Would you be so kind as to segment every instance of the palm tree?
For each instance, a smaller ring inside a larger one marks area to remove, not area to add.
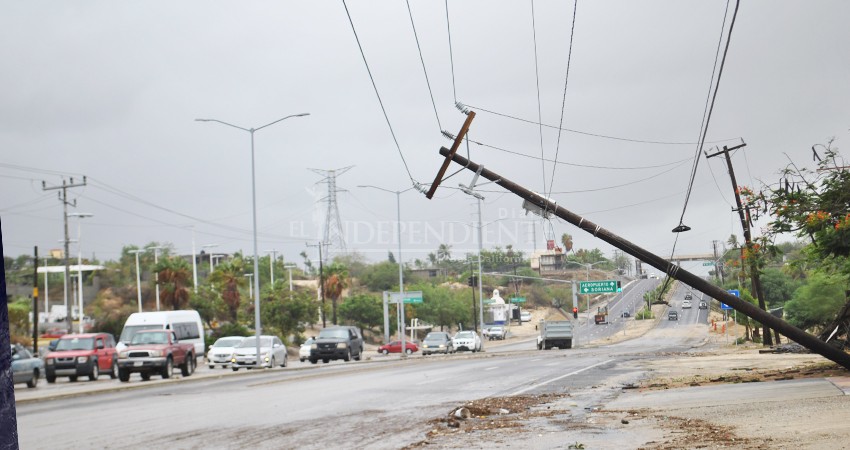
[[[561,241],[563,245],[565,253],[569,253],[573,248],[573,241],[572,236],[566,233],[564,233],[561,237]]]
[[[230,319],[234,324],[237,320],[237,314],[241,301],[240,287],[244,287],[248,280],[244,275],[244,261],[240,258],[236,258],[231,260],[220,263],[210,277],[210,281],[218,288],[221,293],[222,298],[228,308]]]
[[[325,275],[323,288],[326,297],[330,297],[332,301],[332,320],[335,325],[337,322],[337,300],[341,297],[343,290],[349,286],[349,274],[347,268],[341,264],[335,262],[324,269]]]
[[[161,297],[164,304],[174,310],[184,309],[188,304],[190,296],[189,283],[192,277],[192,272],[188,263],[183,258],[177,257],[164,257],[157,265],[154,269],[158,274],[161,287]]]
[[[440,244],[437,250],[437,259],[441,262],[446,263],[451,257],[451,245],[445,244]]]

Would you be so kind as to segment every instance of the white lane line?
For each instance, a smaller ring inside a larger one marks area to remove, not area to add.
[[[543,360],[543,358],[539,358],[535,359],[532,359],[531,362],[534,362]]]
[[[490,367],[483,370],[487,371],[494,370],[498,368],[498,366],[493,366],[495,367]]]
[[[578,374],[582,372],[598,366],[606,364],[610,362],[614,361],[614,359],[609,359],[609,360],[598,363],[551,379],[519,390],[509,395],[512,396],[516,396],[534,389],[564,378]]]

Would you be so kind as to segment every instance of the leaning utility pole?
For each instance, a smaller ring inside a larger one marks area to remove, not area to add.
[[[44,181],[42,183],[43,190],[62,190],[59,193],[59,199],[63,204],[64,236],[64,254],[63,254],[65,270],[64,271],[65,286],[64,293],[64,303],[66,314],[66,323],[68,333],[72,333],[72,314],[69,308],[68,289],[70,285],[70,271],[68,255],[69,255],[69,245],[70,241],[68,227],[68,205],[76,207],[76,200],[69,202],[67,198],[67,190],[70,188],[86,186],[86,176],[83,177],[82,183],[75,183],[72,176],[67,183],[63,177],[61,186],[55,186],[47,187]],[[82,311],[80,311],[80,319],[82,322]]]
[[[33,271],[33,301],[32,306],[33,328],[32,332],[33,346],[33,353],[38,356],[38,328],[39,318],[38,301],[39,297],[38,280],[38,247],[34,246]],[[47,272],[45,272],[45,277],[47,276]]]
[[[685,270],[662,257],[648,251],[620,237],[542,196],[511,181],[488,169],[481,170],[481,166],[446,148],[441,148],[439,153],[445,157],[444,168],[452,161],[473,172],[480,172],[480,176],[492,181],[530,203],[553,213],[560,218],[665,273],[672,278],[676,279],[724,303],[769,327],[778,329],[783,334],[809,349],[845,367],[850,369],[850,355],[834,347],[743,300],[729,293],[699,276]],[[442,180],[439,176],[430,190],[431,197]]]
[[[733,188],[737,207],[737,209],[743,230],[745,241],[745,247],[750,255],[754,256],[753,246],[750,227],[751,221],[749,210],[743,207],[738,186],[731,161],[730,152],[746,146],[746,142],[731,148],[724,146],[722,150],[710,155],[706,154],[706,159],[724,154]],[[753,288],[753,292],[757,299],[760,307],[763,311],[767,311],[764,293],[760,281],[760,274],[755,257],[750,257],[750,265],[751,283]],[[763,344],[766,346],[772,346],[773,342],[770,328],[765,327],[763,335]]]

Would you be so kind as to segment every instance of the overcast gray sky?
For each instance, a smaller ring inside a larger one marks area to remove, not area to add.
[[[63,213],[55,191],[42,191],[42,181],[55,187],[64,177],[88,175],[88,186],[69,191],[78,211],[96,215],[82,224],[84,254],[116,259],[123,245],[170,241],[181,254],[191,252],[193,225],[196,245],[219,243],[218,251],[251,250],[250,134],[217,124],[195,122],[194,118],[214,118],[247,128],[258,127],[288,115],[309,112],[311,116],[289,119],[255,133],[260,251],[275,248],[291,261],[321,236],[326,188],[309,168],[330,169],[355,166],[338,178],[338,203],[349,247],[376,261],[395,249],[396,198],[393,194],[356,187],[370,183],[393,191],[407,189],[411,182],[375,94],[342,2],[100,1],[0,1],[0,152],[0,213],[7,256],[60,247]],[[441,162],[439,147],[450,145],[439,130],[457,133],[465,117],[453,106],[456,99],[478,111],[469,137],[493,147],[470,145],[472,160],[538,192],[548,191],[553,165],[538,158],[558,159],[551,195],[559,204],[658,254],[670,254],[682,209],[727,1],[578,1],[567,92],[564,88],[573,10],[571,1],[448,1],[449,34],[445,1],[412,0],[410,5],[436,107],[435,115],[405,1],[348,1],[348,8],[400,149],[414,180],[430,184]],[[740,185],[775,181],[789,160],[811,168],[811,146],[835,135],[839,147],[847,144],[850,125],[850,1],[750,0],[740,7],[705,146],[749,144],[732,157]],[[475,219],[475,202],[455,188],[473,177],[465,171],[447,181],[432,201],[413,190],[401,195],[405,259],[423,256],[445,242],[458,254],[477,247],[469,223]],[[701,160],[684,222],[694,229],[679,236],[677,254],[709,253],[712,241],[741,234],[727,171],[721,158]],[[577,248],[600,248],[610,256],[611,247],[564,222],[530,227],[518,198],[492,184],[484,187],[483,221],[487,247],[509,245],[528,251],[545,246],[545,232],[573,234]],[[563,100],[563,128],[629,140],[604,138],[567,131],[537,127],[538,105],[543,124],[558,126]]]

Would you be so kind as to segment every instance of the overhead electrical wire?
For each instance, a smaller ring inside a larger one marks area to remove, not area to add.
[[[399,155],[410,180],[414,185],[418,184],[411,174],[409,167],[400,146],[379,93],[377,86],[365,56],[361,43],[345,0],[342,0],[347,16],[362,58],[373,87],[380,106],[391,134]]]
[[[455,103],[457,103],[455,76],[454,66],[453,59],[453,54],[450,23],[449,19],[448,0],[445,0],[446,21],[448,38],[449,50],[451,73],[452,84],[453,98]]]
[[[690,161],[694,158],[692,157],[682,159],[667,163],[657,165],[641,166],[632,165],[627,167],[609,166],[594,165],[573,163],[562,161],[556,161],[552,159],[545,159],[546,162],[569,166],[578,167],[599,169],[618,170],[641,170],[665,167],[679,164],[685,161]],[[467,138],[466,141],[480,146],[526,158],[538,160],[539,157],[532,155],[491,145]],[[454,136],[449,133],[444,133],[447,138],[454,139]]]
[[[654,144],[667,145],[693,145],[698,142],[685,142],[665,141],[645,140],[632,138],[628,138],[583,131],[567,128],[560,128],[564,131],[589,136],[608,139],[628,142]],[[538,126],[538,122],[523,118],[486,109],[481,107],[468,104],[463,105],[478,112],[483,112],[510,119]],[[717,143],[735,140],[739,138],[731,138],[714,141],[708,141],[708,143]],[[559,129],[560,127],[543,123],[542,126],[546,128]]]
[[[425,64],[423,55],[415,25],[409,0],[406,0],[406,3],[410,19],[413,32],[415,39],[427,86],[434,111],[438,126],[438,130],[442,130],[442,127],[437,109]]]
[[[546,181],[545,158],[543,139],[542,114],[542,109],[540,95],[539,71],[537,45],[535,16],[534,11],[534,0],[530,0],[531,12],[531,20],[533,35],[534,63],[536,87],[538,117],[539,139],[540,144],[541,158],[543,193],[545,197],[549,196],[546,191]]]
[[[703,148],[714,104],[719,87],[720,80],[722,75],[722,70],[731,37],[731,32],[734,25],[734,16],[730,24],[729,35],[726,41],[726,49],[724,50],[723,57],[719,71],[717,65],[718,58],[724,35],[726,19],[728,14],[729,0],[727,0],[725,12],[721,27],[721,31],[718,39],[712,71],[702,119],[700,125],[699,139],[695,149],[695,157],[690,176],[689,181],[679,225],[683,226],[683,219],[686,212],[693,184],[700,159],[699,156]],[[715,82],[715,72],[717,72],[717,77]],[[735,11],[737,14],[737,5]]]
[[[564,85],[561,110],[556,143],[555,159],[555,163],[552,168],[552,174],[550,178],[550,182],[549,191],[552,191],[553,187],[558,158],[559,154],[561,137],[563,125],[566,100],[569,76],[574,34],[577,10],[577,0],[574,0],[574,4],[572,21],[570,38],[565,75],[565,81]]]

